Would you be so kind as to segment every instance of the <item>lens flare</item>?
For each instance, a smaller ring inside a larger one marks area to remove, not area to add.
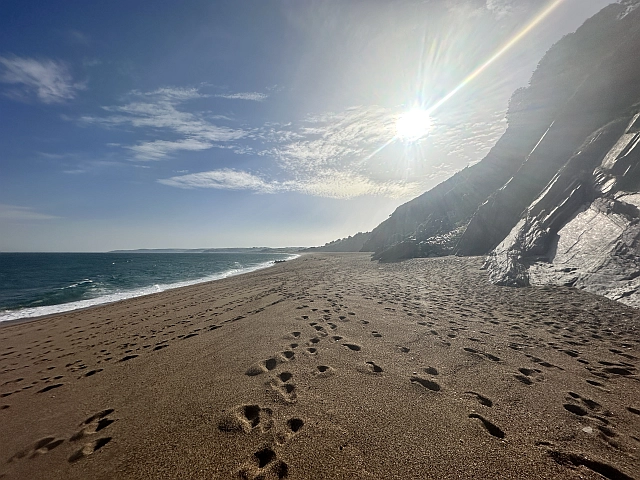
[[[465,78],[461,83],[428,109],[426,113],[430,113],[437,109],[441,106],[457,93],[464,87],[478,76],[488,67],[509,50],[557,8],[564,0],[554,0],[542,12],[532,19],[525,27],[506,43],[491,57]]]

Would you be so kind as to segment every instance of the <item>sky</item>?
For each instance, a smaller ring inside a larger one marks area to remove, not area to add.
[[[504,117],[512,91],[525,85],[547,49],[612,0],[561,0],[541,21],[539,15],[553,3],[549,0],[331,0],[145,1],[3,0],[0,4],[0,251],[106,251],[116,249],[274,246],[313,246],[372,229],[401,205],[484,157],[507,127]],[[397,125],[408,111],[428,112],[429,129],[418,138],[403,136]],[[536,19],[540,21],[485,68],[477,70]]]

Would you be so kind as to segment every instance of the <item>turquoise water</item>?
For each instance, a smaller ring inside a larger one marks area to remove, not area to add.
[[[0,253],[0,321],[52,314],[163,291],[169,289],[223,278],[267,267],[275,261],[295,257],[288,254],[258,253],[217,253]]]

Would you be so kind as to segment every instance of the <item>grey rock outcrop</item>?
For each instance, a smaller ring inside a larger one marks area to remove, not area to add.
[[[575,286],[640,308],[640,112],[632,116],[619,119],[598,130],[554,177],[539,197],[531,204],[517,224],[500,244],[489,254],[486,264],[493,282],[504,285],[555,284]]]

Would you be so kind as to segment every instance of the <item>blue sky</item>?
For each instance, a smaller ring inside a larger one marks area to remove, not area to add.
[[[0,4],[0,251],[97,251],[132,248],[316,245],[375,227],[397,207],[483,157],[507,127],[503,117],[512,91],[525,84],[546,49],[610,2],[606,0],[564,0],[539,25],[456,94],[431,113],[432,129],[418,141],[406,142],[396,137],[396,122],[403,113],[418,106],[427,109],[451,91],[552,2],[542,0],[270,1],[45,1],[3,0]]]

